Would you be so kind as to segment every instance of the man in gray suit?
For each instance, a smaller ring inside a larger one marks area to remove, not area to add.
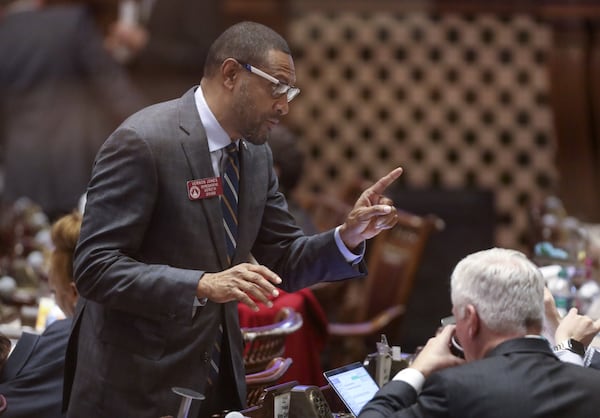
[[[548,341],[540,336],[544,314],[543,300],[544,280],[540,271],[523,254],[516,251],[495,248],[471,254],[457,264],[451,279],[451,295],[456,325],[449,325],[437,336],[429,341],[410,367],[403,370],[379,391],[360,413],[359,418],[402,417],[511,418],[585,418],[598,416],[600,409],[600,375],[598,371],[562,362],[554,355]],[[450,350],[451,338],[454,333],[464,351],[465,360],[455,357]]]
[[[307,238],[288,212],[273,169],[271,150],[266,144],[270,131],[289,110],[289,103],[297,94],[294,64],[286,41],[269,28],[252,22],[242,22],[226,30],[210,47],[201,84],[178,99],[146,108],[123,123],[104,144],[97,157],[88,191],[83,224],[74,262],[76,281],[81,297],[67,355],[66,397],[69,417],[156,417],[176,414],[180,400],[170,387],[185,387],[204,394],[207,400],[193,403],[190,416],[207,417],[216,412],[243,408],[245,401],[245,378],[237,305],[240,301],[256,309],[255,300],[269,304],[267,297],[278,294],[274,284],[290,292],[319,281],[347,279],[365,274],[362,258],[365,240],[396,224],[397,216],[391,200],[383,196],[384,189],[402,174],[400,167],[394,170],[363,193],[343,225],[333,230]],[[220,203],[231,189],[225,161],[234,161],[223,150],[233,143],[239,147],[239,179],[236,232],[223,227],[227,220]],[[252,254],[260,265],[246,263]]]

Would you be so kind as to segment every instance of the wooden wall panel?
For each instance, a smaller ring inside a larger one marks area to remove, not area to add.
[[[598,121],[593,118],[600,116],[594,106],[600,96],[594,97],[593,85],[597,87],[597,81],[591,71],[592,58],[589,28],[583,21],[579,20],[553,21],[554,45],[550,62],[552,106],[554,115],[558,146],[557,164],[560,175],[559,184],[559,193],[569,213],[582,218],[599,221],[598,176],[595,159],[594,143],[598,142],[597,131]]]
[[[568,212],[588,222],[600,222],[600,101],[600,2],[596,0],[410,0],[403,1],[391,0],[224,0],[223,5],[224,13],[230,23],[244,19],[256,20],[271,26],[286,36],[290,22],[296,15],[310,11],[334,12],[343,11],[369,12],[378,10],[399,13],[418,11],[434,13],[488,13],[501,16],[519,13],[529,14],[546,22],[552,30],[554,41],[548,61],[551,84],[550,92],[557,142],[556,162],[560,176],[558,194],[565,202]]]
[[[248,20],[259,22],[268,26],[285,36],[286,34],[289,12],[288,14],[287,8],[290,2],[282,0],[224,0],[222,9],[226,27],[241,21]],[[198,2],[203,0],[194,0]]]

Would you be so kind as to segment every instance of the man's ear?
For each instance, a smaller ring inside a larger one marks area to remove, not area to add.
[[[228,58],[222,63],[220,69],[223,80],[223,84],[228,90],[233,90],[237,78],[241,67],[239,63],[232,58]]]
[[[468,336],[472,338],[478,334],[480,330],[480,319],[476,309],[474,305],[468,304],[465,309],[465,319],[467,323]]]
[[[70,282],[69,285],[69,290],[72,296],[76,298],[79,296],[79,293],[74,282]]]

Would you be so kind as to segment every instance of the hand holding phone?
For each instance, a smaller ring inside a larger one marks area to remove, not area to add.
[[[450,340],[450,350],[452,354],[462,359],[466,358],[464,357],[464,351],[457,338],[455,334],[453,334]]]
[[[454,331],[454,325],[444,327],[440,333],[434,337],[430,339],[412,363],[410,367],[419,370],[426,378],[433,372],[442,369],[462,364],[464,360],[454,355],[450,351],[450,343],[452,335]]]
[[[453,333],[450,340],[450,350],[452,354],[464,360],[464,351],[457,338],[454,332]],[[440,322],[442,327],[446,327],[448,325],[456,325],[456,318],[452,315],[442,318]]]

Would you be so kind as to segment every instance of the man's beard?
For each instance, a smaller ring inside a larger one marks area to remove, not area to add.
[[[255,115],[256,106],[253,100],[248,93],[246,86],[242,84],[240,91],[239,98],[235,101],[234,110],[238,116],[240,127],[240,132],[245,140],[256,145],[262,145],[267,141],[270,135],[270,129],[265,129],[261,133],[261,129],[269,118],[265,114]]]

